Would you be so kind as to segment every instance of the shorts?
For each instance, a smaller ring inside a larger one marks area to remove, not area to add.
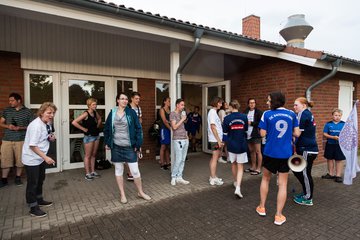
[[[100,139],[100,137],[98,136],[85,135],[83,139],[83,143],[85,144],[96,141]]]
[[[248,159],[247,152],[243,153],[234,153],[228,152],[229,157],[228,160],[232,163],[234,163],[236,160],[236,163],[247,163],[248,161]]]
[[[210,150],[215,151],[220,150],[220,149],[217,142],[209,142],[209,146]]]
[[[222,141],[225,142],[226,142],[228,138],[227,134],[223,134]]]
[[[280,173],[288,173],[290,169],[289,168],[288,163],[288,159],[284,159],[274,158],[264,155],[263,162],[263,167],[264,167],[272,173],[275,174],[279,172]]]
[[[114,162],[122,162],[133,163],[137,162],[137,154],[132,147],[128,146],[119,146],[115,144],[113,144],[113,148],[111,150],[111,161]]]
[[[24,166],[21,160],[22,154],[22,149],[24,142],[25,141],[4,141],[3,139],[1,147],[1,168],[10,168],[14,166],[18,167],[22,167]]]
[[[345,160],[346,158],[343,153],[339,145],[340,144],[330,144],[326,143],[324,154],[324,156],[327,160],[331,160],[333,159],[337,161]]]
[[[251,138],[247,140],[247,143],[250,144],[261,144],[262,142],[262,138]]]
[[[160,144],[162,144],[169,145],[170,143],[171,137],[171,133],[169,129],[165,127],[166,128],[161,128],[160,133]]]

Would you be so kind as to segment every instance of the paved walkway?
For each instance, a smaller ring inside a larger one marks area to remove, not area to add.
[[[272,223],[275,212],[276,192],[276,182],[274,176],[268,199],[268,216],[264,218],[259,217],[254,210],[259,200],[259,187],[261,176],[251,176],[245,173],[242,189],[244,197],[241,201],[234,197],[229,164],[218,164],[218,175],[224,179],[225,183],[221,188],[208,185],[208,165],[209,155],[199,153],[191,156],[185,167],[185,178],[191,181],[191,185],[171,186],[168,171],[160,170],[155,161],[140,163],[145,192],[153,197],[153,201],[147,202],[137,197],[134,183],[126,182],[128,204],[124,205],[120,203],[113,169],[101,171],[102,178],[91,182],[84,181],[82,169],[69,170],[62,173],[48,174],[45,182],[44,193],[46,199],[54,202],[53,206],[43,209],[48,212],[48,217],[35,219],[29,216],[24,197],[25,185],[20,187],[13,185],[0,189],[0,239],[360,239],[360,182],[357,178],[352,186],[347,186],[319,178],[325,171],[325,164],[314,166],[315,188],[314,207],[299,206],[291,202],[292,189],[299,190],[299,185],[290,173],[289,196],[285,211],[288,220],[281,228]]]

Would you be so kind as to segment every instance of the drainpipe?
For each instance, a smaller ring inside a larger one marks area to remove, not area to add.
[[[326,81],[332,77],[337,73],[338,69],[341,65],[342,63],[342,59],[336,59],[335,61],[331,63],[332,67],[332,68],[331,72],[319,80],[314,83],[310,86],[308,88],[306,91],[306,98],[309,103],[311,100],[311,93],[314,88]]]
[[[177,70],[176,75],[176,99],[181,98],[181,80],[182,72],[185,67],[189,62],[195,53],[198,48],[199,47],[201,38],[204,32],[204,30],[202,29],[196,29],[194,35],[195,39],[194,44],[192,48],[188,54],[183,62],[182,62]]]

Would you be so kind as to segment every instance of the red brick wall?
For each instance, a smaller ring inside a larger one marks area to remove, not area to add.
[[[24,80],[23,75],[24,77],[23,71],[21,68],[21,60],[20,53],[8,52],[0,51],[0,112],[2,112],[4,108],[8,106],[8,97],[11,92],[15,92],[19,93],[24,98]],[[3,131],[1,128],[0,133],[0,140],[3,135]]]
[[[266,102],[267,95],[271,92],[281,90],[286,96],[287,101],[285,107],[293,110],[293,102],[298,97],[305,96],[305,91],[310,85],[328,74],[331,70],[325,70],[313,68],[294,63],[276,59],[269,58],[265,58],[261,60],[253,60],[245,61],[232,57],[227,56],[225,60],[225,79],[230,79],[232,88],[231,92],[232,98],[238,99],[242,106],[241,109],[245,109],[247,104],[247,100],[250,96],[256,98],[258,107],[263,110],[267,109]],[[331,119],[331,113],[332,109],[338,107],[339,80],[344,80],[353,81],[356,88],[353,98],[357,98],[359,91],[359,76],[340,73],[312,90],[312,100],[316,104],[312,109],[317,125],[317,140],[320,152],[319,153],[318,162],[324,161],[323,152],[324,147],[322,130],[325,123]],[[234,66],[234,61],[239,63],[236,69]]]
[[[138,79],[138,90],[141,95],[141,100],[140,105],[143,113],[142,122],[143,131],[144,139],[144,143],[142,147],[143,154],[144,156],[143,160],[155,160],[156,154],[155,156],[156,148],[156,141],[155,141],[149,137],[148,131],[155,119],[155,105],[156,107],[155,98],[155,80],[151,79]],[[146,150],[150,150],[150,153],[146,154]]]

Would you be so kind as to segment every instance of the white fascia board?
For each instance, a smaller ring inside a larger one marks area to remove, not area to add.
[[[143,22],[136,22],[130,19],[125,20],[118,18],[114,18],[103,13],[87,11],[81,11],[80,9],[76,9],[69,6],[62,6],[54,4],[48,4],[41,2],[32,1],[24,0],[1,0],[0,5],[6,6],[34,12],[56,16],[81,21],[105,25],[122,29],[125,29],[133,31],[161,36],[168,38],[174,38],[180,40],[188,41],[193,42],[193,36],[189,34],[180,32],[173,31],[163,28],[159,27],[159,25],[144,24]]]
[[[291,54],[290,53],[278,52],[276,57],[280,59],[281,59],[308,66],[317,68],[331,70],[332,68],[330,63],[328,62],[312,58]],[[355,74],[360,75],[360,69],[359,67],[355,67],[348,64],[345,65],[344,62],[338,69],[339,73],[340,72]]]
[[[108,26],[120,29],[125,29],[134,32],[167,38],[171,42],[175,40],[178,41],[184,41],[192,43],[194,39],[193,35],[186,32],[179,31],[168,28],[167,27],[150,23],[146,24],[143,22],[137,22],[131,19],[125,19],[115,18],[103,13],[88,11],[82,11],[74,7],[55,4],[50,4],[42,2],[23,0],[2,0],[0,6],[3,5],[10,7],[32,12],[51,15],[58,17]],[[272,57],[276,57],[278,51],[264,47],[238,42],[225,40],[206,36],[206,35],[201,38],[201,45],[205,45],[221,49],[226,49],[232,51],[247,53],[254,55],[260,55]],[[148,40],[152,40],[152,36],[149,36]]]

